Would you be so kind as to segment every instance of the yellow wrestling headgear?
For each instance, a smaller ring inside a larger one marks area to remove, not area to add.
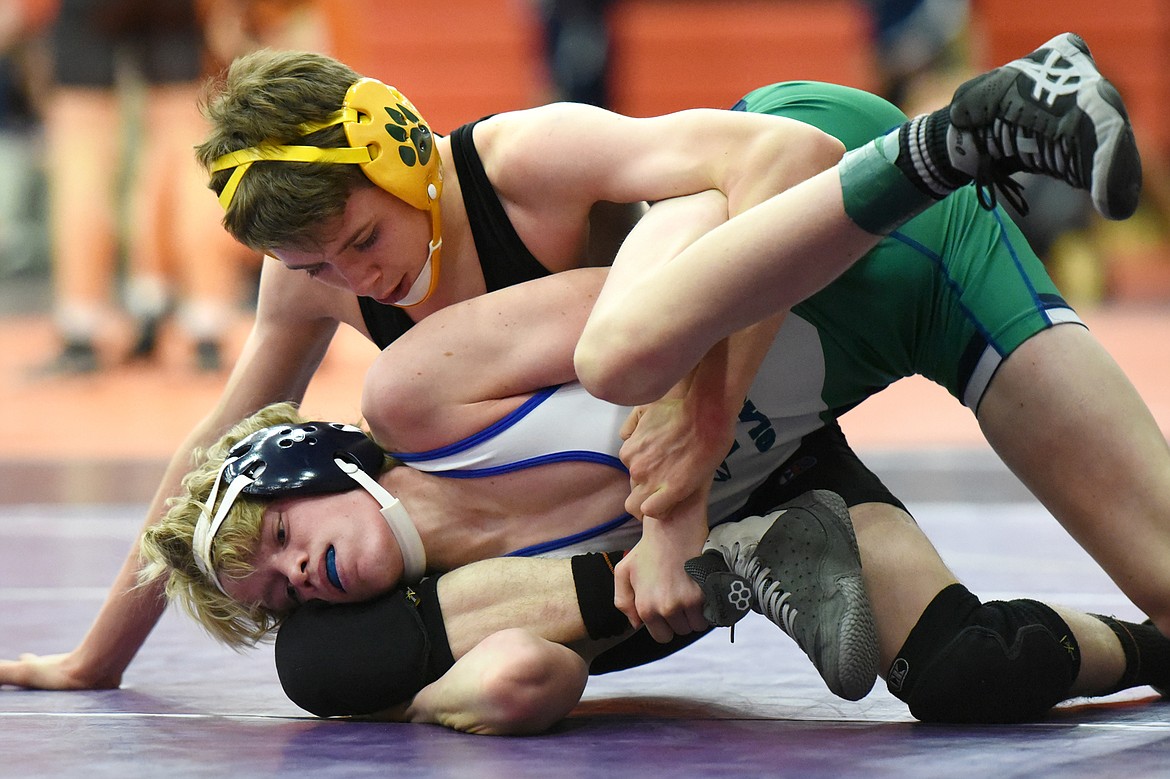
[[[412,103],[396,89],[375,79],[363,78],[348,89],[342,108],[322,122],[305,123],[299,127],[302,137],[340,123],[351,146],[327,148],[302,145],[263,144],[223,155],[211,164],[211,173],[235,168],[219,196],[220,204],[227,210],[247,169],[256,161],[320,162],[359,165],[366,177],[382,189],[417,209],[431,212],[432,234],[427,261],[407,294],[394,305],[407,308],[423,302],[434,292],[439,276],[441,243],[440,200],[442,189],[442,167],[431,130]]]

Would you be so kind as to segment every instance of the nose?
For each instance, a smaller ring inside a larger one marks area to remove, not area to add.
[[[286,566],[286,576],[291,586],[295,588],[301,596],[316,588],[309,578],[309,563],[308,556],[302,553],[290,558]]]
[[[336,267],[350,291],[359,296],[368,297],[374,297],[385,292],[379,288],[382,277],[377,267],[371,264],[363,263],[345,263]]]

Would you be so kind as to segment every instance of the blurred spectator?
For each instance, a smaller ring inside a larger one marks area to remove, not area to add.
[[[40,106],[37,99],[43,95],[47,73],[42,34],[55,9],[55,0],[8,0],[0,5],[0,169],[5,173],[0,179],[0,277],[23,272],[43,265],[46,258],[41,191],[42,172],[40,168]]]
[[[52,31],[54,86],[45,112],[46,154],[54,277],[55,317],[63,349],[48,368],[57,373],[89,372],[99,368],[97,342],[112,318],[111,296],[115,288],[123,225],[127,260],[126,305],[137,326],[131,357],[144,358],[154,354],[160,325],[178,297],[177,319],[195,346],[198,369],[217,370],[221,363],[221,342],[236,301],[235,262],[220,236],[219,212],[191,152],[204,130],[197,104],[204,58],[203,32],[193,0],[62,0]]]
[[[872,18],[875,51],[882,81],[880,92],[885,98],[913,114],[917,112],[916,106],[923,104],[923,110],[931,110],[948,102],[955,86],[971,72],[967,54],[966,39],[970,14],[970,0],[865,0]]]
[[[545,57],[556,94],[554,100],[583,103],[610,108],[609,79],[610,43],[606,15],[610,0],[538,0],[544,31]]]
[[[319,3],[314,0],[199,0],[198,5],[204,25],[209,70],[216,72],[226,67],[237,57],[259,48],[292,49],[325,52],[329,50],[328,36]]]

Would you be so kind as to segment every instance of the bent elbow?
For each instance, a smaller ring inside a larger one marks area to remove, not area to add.
[[[810,143],[808,157],[817,168],[817,172],[829,169],[840,162],[846,150],[844,143],[834,136],[817,129]]]

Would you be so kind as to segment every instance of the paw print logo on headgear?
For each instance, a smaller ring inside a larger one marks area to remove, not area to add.
[[[413,104],[398,90],[373,79],[361,79],[350,88],[345,99],[345,107],[356,112],[356,118],[344,122],[346,137],[354,147],[369,148],[370,160],[361,167],[367,177],[382,188],[420,210],[429,210],[441,194],[442,177],[431,131]]]
[[[432,131],[413,104],[398,90],[375,79],[362,78],[348,89],[341,109],[323,121],[302,124],[299,129],[302,137],[339,123],[343,126],[349,147],[333,148],[299,145],[264,144],[224,155],[211,164],[210,173],[234,168],[219,197],[223,209],[228,209],[244,174],[253,163],[259,161],[320,162],[359,165],[366,177],[382,189],[417,209],[430,212],[432,233],[427,260],[408,294],[394,305],[405,307],[418,304],[429,298],[439,279],[441,236],[440,205],[443,178],[441,160],[435,151]]]
[[[406,100],[393,106],[382,106],[388,120],[383,126],[385,133],[398,143],[397,152],[403,164],[408,167],[419,165],[425,168],[433,153],[433,140],[431,130],[424,124],[420,124],[421,120]]]

